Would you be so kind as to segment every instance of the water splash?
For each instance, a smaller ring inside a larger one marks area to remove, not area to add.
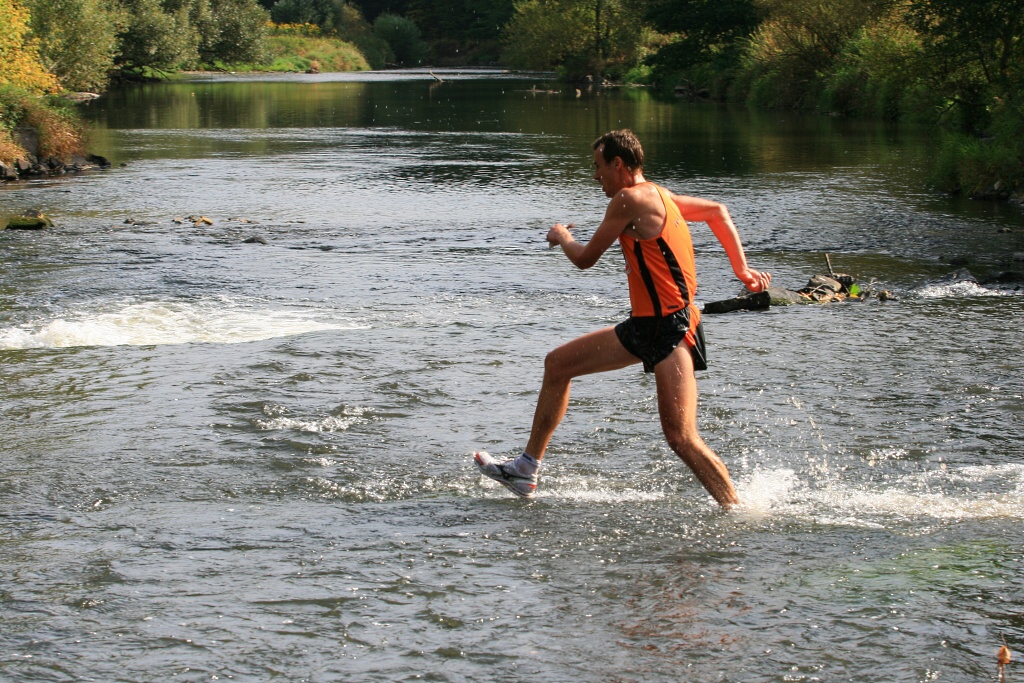
[[[984,297],[1000,297],[1024,295],[1024,290],[1002,289],[990,289],[972,280],[959,280],[961,281],[936,283],[924,286],[915,291],[921,298],[928,299]]]
[[[884,483],[870,484],[849,482],[838,478],[815,482],[802,480],[794,471],[786,469],[756,471],[737,487],[743,504],[738,512],[755,519],[769,517],[776,518],[813,519],[820,523],[851,526],[887,526],[910,521],[954,521],[992,519],[1024,519],[1024,465],[1007,464],[956,468],[940,467],[932,471],[896,477]]]
[[[107,311],[81,311],[60,318],[0,329],[0,349],[59,348],[130,345],[137,346],[199,343],[235,344],[303,334],[316,331],[354,329],[365,327],[349,321],[325,320],[322,312],[299,310],[275,310],[224,298],[209,298],[197,301],[152,301],[137,303],[123,303]]]
[[[310,433],[330,433],[346,431],[354,425],[368,422],[365,416],[366,410],[354,407],[346,407],[341,414],[335,414],[311,418],[298,418],[287,416],[283,407],[279,406],[264,406],[264,413],[268,419],[257,418],[253,421],[257,428],[265,431],[292,430]]]

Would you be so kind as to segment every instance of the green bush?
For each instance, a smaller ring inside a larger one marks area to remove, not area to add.
[[[843,114],[865,115],[887,119],[898,119],[913,111],[936,103],[922,101],[929,99],[923,76],[927,68],[920,38],[896,13],[863,27],[845,46],[825,77],[822,109]]]
[[[358,71],[369,70],[370,66],[360,51],[350,43],[333,38],[321,37],[308,37],[293,35],[279,35],[267,37],[269,60],[256,68],[272,71],[293,72],[301,72],[309,70],[313,62],[317,62],[320,71]]]
[[[566,78],[574,79],[589,75],[595,78],[607,75],[618,76],[641,62],[648,52],[654,33],[644,26],[641,6],[628,0],[608,0],[597,4],[583,0],[523,0],[515,4],[515,12],[506,29],[506,47],[503,57],[509,65],[529,69],[557,69]]]
[[[198,34],[191,22],[187,6],[172,12],[164,10],[160,0],[122,0],[127,13],[126,21],[119,29],[120,53],[115,61],[121,68],[129,70],[155,69],[165,71],[196,65],[199,60],[198,45],[199,41]]]
[[[997,101],[993,106],[991,114],[993,121],[988,137],[982,138],[962,132],[948,131],[944,133],[931,176],[931,183],[938,189],[948,192],[961,192],[970,196],[1008,196],[1012,193],[1024,191],[1024,100],[1017,94],[1010,99]]]
[[[44,65],[56,76],[62,88],[69,91],[102,91],[108,84],[118,49],[118,27],[124,22],[125,16],[119,9],[110,7],[100,0],[30,0],[27,4],[30,10],[33,33],[39,38],[39,53]]]
[[[422,64],[426,59],[428,50],[427,45],[422,39],[420,30],[414,22],[408,18],[389,13],[385,13],[378,16],[373,25],[373,33],[379,38],[385,41],[389,47],[396,63],[403,66],[416,66]]]
[[[258,62],[265,59],[267,26],[269,14],[252,0],[212,0],[210,6],[211,19],[200,29],[201,37],[199,53],[202,60],[208,62],[215,59],[230,63]]]

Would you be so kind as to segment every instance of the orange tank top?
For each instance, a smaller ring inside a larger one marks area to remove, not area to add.
[[[687,225],[671,196],[665,189],[655,185],[665,206],[666,217],[659,236],[645,240],[624,234],[618,238],[625,257],[632,313],[634,317],[665,317],[691,305],[690,313],[691,333],[699,321],[699,312],[693,304],[696,287],[695,263],[691,236]]]

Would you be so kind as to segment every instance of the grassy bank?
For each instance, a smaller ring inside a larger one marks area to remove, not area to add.
[[[216,69],[239,72],[294,72],[299,73],[311,71],[340,72],[371,70],[371,65],[357,46],[351,42],[321,35],[317,26],[301,24],[297,25],[274,25],[265,39],[265,54],[263,59],[256,63],[228,64],[217,61],[210,65]]]
[[[39,96],[23,89],[3,84],[0,88],[0,161],[12,164],[20,160],[33,162],[33,157],[40,159],[55,158],[66,162],[76,156],[84,156],[86,144],[85,129],[76,113],[68,102],[55,96]]]

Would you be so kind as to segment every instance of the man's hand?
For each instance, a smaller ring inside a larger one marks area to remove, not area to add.
[[[565,225],[561,224],[555,224],[549,231],[546,238],[551,247],[564,245],[567,241],[572,241],[573,237],[570,231],[575,227],[574,224]]]
[[[742,273],[736,275],[751,292],[760,292],[768,288],[771,279],[770,273],[757,271],[749,268]]]

